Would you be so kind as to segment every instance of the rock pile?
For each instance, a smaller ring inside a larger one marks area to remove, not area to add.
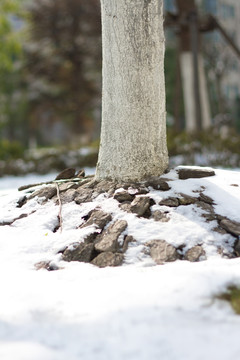
[[[68,169],[57,176],[57,180],[37,190],[33,191],[31,187],[27,190],[31,193],[19,199],[17,207],[22,207],[28,200],[38,197],[43,204],[50,200],[58,204],[64,204],[73,201],[77,204],[94,201],[100,194],[105,193],[107,197],[111,197],[118,201],[118,205],[121,210],[143,218],[165,223],[169,221],[169,212],[166,207],[175,208],[194,204],[204,210],[203,215],[206,221],[217,221],[217,227],[213,230],[223,234],[228,233],[235,237],[236,241],[231,253],[222,255],[230,257],[240,256],[240,224],[215,213],[213,199],[205,195],[203,187],[194,197],[181,193],[166,198],[158,203],[163,209],[153,211],[152,206],[156,204],[150,195],[150,187],[161,192],[170,190],[172,181],[164,177],[153,178],[145,182],[137,183],[118,183],[110,180],[96,181],[92,176],[85,177],[83,171],[75,175],[75,170]],[[77,261],[91,263],[100,267],[121,265],[124,260],[124,254],[127,250],[129,244],[136,240],[127,233],[128,221],[122,220],[113,221],[112,215],[96,207],[85,216],[79,228],[88,227],[94,225],[95,230],[80,243],[74,243],[61,251],[63,261]],[[155,239],[145,243],[145,253],[150,255],[157,264],[180,259],[191,261],[198,261],[207,257],[200,243],[183,253],[182,249],[176,248],[163,239]],[[179,170],[179,179],[198,178],[215,175],[213,171],[198,170],[184,168]],[[55,270],[48,264],[44,267],[50,270]],[[40,268],[45,266],[39,264]]]

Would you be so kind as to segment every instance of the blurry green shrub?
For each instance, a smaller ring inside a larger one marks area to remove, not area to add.
[[[22,158],[24,154],[24,149],[22,145],[18,142],[16,141],[10,142],[9,140],[3,139],[5,140],[0,140],[0,160],[9,160],[13,159]]]
[[[217,299],[223,300],[229,302],[235,312],[235,313],[240,314],[240,288],[235,286],[229,286],[226,292],[223,293],[217,296]]]
[[[187,154],[196,152],[201,153],[204,151],[209,150],[207,151],[222,152],[227,151],[236,154],[240,154],[240,134],[236,133],[235,129],[229,129],[227,137],[222,137],[221,133],[218,132],[214,129],[210,129],[206,131],[196,132],[198,133],[177,132],[172,128],[168,128],[167,134],[168,140],[168,147],[169,155],[173,156],[181,154]]]
[[[89,146],[94,149],[97,149],[98,151],[100,144],[100,139],[99,138],[91,142]]]

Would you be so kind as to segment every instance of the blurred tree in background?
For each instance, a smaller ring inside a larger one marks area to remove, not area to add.
[[[165,56],[165,72],[166,94],[167,121],[167,126],[171,128],[178,132],[183,130],[184,126],[184,110],[183,99],[181,78],[180,71],[179,57],[178,50],[176,44],[169,43],[171,44],[166,47]]]
[[[26,112],[26,102],[25,95],[23,90],[24,86],[22,81],[21,70],[22,58],[23,60],[22,46],[19,32],[15,31],[14,24],[16,25],[16,16],[22,16],[19,0],[2,0],[0,3],[0,82],[0,128],[1,132],[0,145],[0,152],[7,152],[11,153],[11,147],[9,143],[15,141],[20,136],[21,138],[21,126],[25,118]],[[15,142],[11,145],[15,149],[20,148]]]
[[[21,45],[17,34],[13,31],[12,27],[12,23],[11,14],[19,14],[19,2],[16,0],[1,0],[0,5],[0,39],[1,43],[0,52],[0,67],[1,75],[5,71],[9,71],[13,69],[13,65],[14,59],[18,56],[21,51]]]
[[[59,128],[54,128],[60,138],[65,137],[67,132],[72,136],[88,135],[88,141],[95,127],[93,111],[100,106],[101,72],[101,25],[99,0],[82,1],[76,0],[38,0],[30,2],[27,8],[29,24],[27,38],[24,47],[26,77],[28,88],[30,108],[29,119],[29,135],[31,139],[36,135],[40,124],[46,131],[41,135],[46,138],[50,124],[58,124]],[[42,138],[41,143],[47,142]]]
[[[74,141],[74,135],[79,144],[84,135],[89,142],[95,131],[98,135],[100,116],[101,62],[101,25],[99,0],[82,1],[76,0],[33,0],[29,1],[11,0],[1,0],[0,5],[0,125],[1,134],[0,139],[12,142],[18,140],[25,146],[47,145],[65,142],[69,140]]]

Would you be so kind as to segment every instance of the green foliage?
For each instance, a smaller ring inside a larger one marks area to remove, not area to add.
[[[100,139],[99,138],[95,140],[90,143],[89,146],[93,149],[99,149],[100,143]]]
[[[3,71],[8,71],[12,70],[14,61],[21,53],[22,48],[19,35],[13,28],[11,21],[11,16],[19,13],[19,0],[1,0],[0,5],[0,44],[1,42],[0,51],[0,73]]]
[[[230,129],[227,137],[222,137],[220,133],[214,129],[211,129],[207,131],[203,131],[195,133],[190,133],[184,132],[177,133],[173,128],[169,128],[167,133],[168,139],[168,148],[170,156],[181,154],[190,154],[196,152],[202,153],[206,150],[214,152],[222,152],[226,151],[235,154],[240,154],[240,150],[239,146],[240,140],[240,134],[236,133],[235,129]]]
[[[11,141],[19,140],[23,141],[24,133],[24,124],[26,120],[27,106],[27,101],[25,91],[24,78],[24,74],[22,70],[23,60],[23,31],[18,28],[19,23],[21,23],[21,18],[24,14],[23,8],[24,0],[1,0],[0,5],[0,89],[0,119],[1,137],[3,138],[7,137]],[[4,142],[1,147],[2,150],[1,157],[6,158],[6,149],[9,149],[11,157],[16,155],[13,154],[18,153],[17,147],[14,142],[12,148]]]
[[[19,142],[13,141],[15,142],[11,142],[7,140],[1,140],[0,143],[0,160],[8,160],[15,159],[23,157],[24,150],[22,146]]]
[[[45,113],[51,113],[52,121],[63,121],[74,135],[86,133],[90,133],[94,127],[92,114],[100,97],[101,78],[101,35],[100,4],[99,0],[80,1],[76,0],[64,0],[52,1],[36,0],[29,3],[27,16],[28,20],[27,35],[27,41],[24,48],[26,63],[25,69],[28,74],[30,92],[35,95],[30,98],[31,111],[39,124],[44,121]]]
[[[229,302],[236,314],[240,314],[240,288],[235,286],[230,286],[225,293],[223,293],[216,297],[219,299],[222,300]]]
[[[15,0],[1,0],[0,7],[1,12],[14,12],[18,9],[19,1]]]
[[[165,53],[165,60],[164,65],[165,69],[165,75],[166,97],[166,102],[167,112],[168,114],[173,116],[175,112],[176,100],[177,96],[181,95],[180,96],[179,100],[180,110],[181,116],[183,113],[183,101],[181,91],[180,89],[180,94],[176,94],[177,79],[178,73],[178,66],[177,62],[178,60],[177,58],[178,56],[176,47],[167,47]],[[181,86],[181,84],[178,85]]]
[[[0,138],[6,138],[12,141],[17,140],[28,146],[30,139],[41,144],[48,144],[49,139],[45,135],[50,134],[55,124],[60,133],[60,139],[66,133],[65,139],[68,140],[70,134],[78,135],[84,133],[90,135],[94,128],[93,113],[100,103],[101,71],[101,36],[100,5],[99,0],[88,0],[88,2],[73,0],[46,1],[42,0],[0,0]],[[24,26],[20,28],[22,19]],[[65,124],[61,126],[57,127],[61,122]]]

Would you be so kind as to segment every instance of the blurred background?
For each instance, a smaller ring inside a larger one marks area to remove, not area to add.
[[[0,176],[34,173],[44,174],[50,172],[62,170],[67,167],[94,167],[97,160],[101,119],[101,25],[99,0],[1,0],[0,5]],[[240,0],[164,0],[164,8],[166,43],[165,72],[166,86],[168,143],[171,166],[180,164],[240,168]]]

